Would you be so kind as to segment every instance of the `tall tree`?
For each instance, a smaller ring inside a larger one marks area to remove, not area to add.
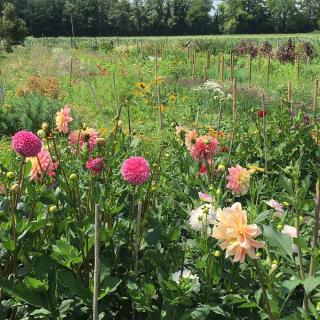
[[[210,33],[213,21],[212,17],[210,14],[211,9],[213,8],[212,1],[210,0],[192,0],[190,7],[187,14],[187,19],[190,29],[191,33],[196,34],[203,34]]]

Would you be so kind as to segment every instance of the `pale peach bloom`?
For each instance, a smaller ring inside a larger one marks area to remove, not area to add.
[[[66,133],[68,132],[68,127],[69,123],[74,119],[71,116],[71,109],[70,109],[67,104],[66,106],[56,113],[56,125],[59,132]]]
[[[250,180],[251,176],[249,171],[239,165],[235,167],[228,168],[229,174],[226,178],[228,182],[227,184],[227,188],[231,189],[233,194],[238,195],[245,195],[248,191],[250,183]]]
[[[191,151],[192,146],[196,143],[196,138],[197,140],[198,136],[196,129],[192,129],[194,130],[189,131],[186,136],[185,141],[186,146],[189,151]]]
[[[235,203],[230,207],[225,208],[222,210],[218,208],[216,222],[211,236],[222,241],[219,246],[223,249],[226,249],[226,257],[234,256],[233,262],[244,262],[246,254],[248,255],[253,259],[257,259],[255,248],[260,248],[264,247],[264,242],[255,240],[253,239],[261,234],[261,231],[256,224],[247,225],[247,218],[246,211],[242,210],[242,207],[240,203]]]
[[[44,179],[42,178],[46,175],[50,177],[54,177],[55,175],[55,171],[57,168],[58,164],[54,162],[53,161],[50,154],[48,150],[43,147],[42,147],[41,151],[38,153],[37,157],[33,157],[27,158],[27,161],[30,161],[31,163],[30,180],[38,181]]]

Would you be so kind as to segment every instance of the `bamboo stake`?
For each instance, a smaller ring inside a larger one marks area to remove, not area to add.
[[[95,232],[94,253],[94,279],[93,300],[93,320],[98,320],[98,305],[99,283],[100,261],[99,253],[100,255],[100,208],[99,204],[95,204]]]

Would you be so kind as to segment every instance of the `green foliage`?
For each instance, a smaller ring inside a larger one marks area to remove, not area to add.
[[[2,40],[4,43],[5,50],[8,52],[12,51],[12,47],[19,44],[23,43],[24,40],[27,35],[27,30],[25,22],[21,19],[17,17],[14,5],[8,2],[6,2],[2,11],[2,15],[0,18],[0,41]]]

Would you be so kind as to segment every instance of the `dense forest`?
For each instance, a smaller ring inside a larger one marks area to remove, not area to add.
[[[44,36],[68,36],[73,34],[77,36],[100,36],[115,35],[119,36],[142,35],[173,35],[196,34],[227,34],[250,33],[278,33],[309,32],[320,28],[320,0],[224,0],[213,6],[212,0],[10,0],[16,7],[18,16],[26,21],[30,34],[37,37]],[[0,7],[8,0],[0,0]]]

